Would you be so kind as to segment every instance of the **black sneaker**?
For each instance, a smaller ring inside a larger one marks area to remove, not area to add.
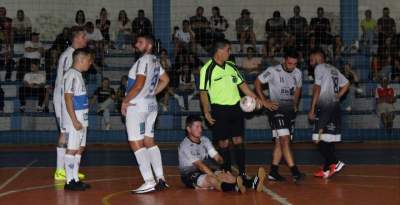
[[[293,176],[293,181],[296,182],[300,181],[304,179],[306,175],[302,173],[299,172],[299,173],[293,175],[292,178]]]
[[[270,172],[268,176],[268,180],[273,181],[285,181],[286,179],[286,178],[282,176],[277,172]]]
[[[245,174],[246,173],[242,173],[238,175],[241,176],[243,183],[243,185],[247,188],[253,188],[253,183],[255,178],[253,177],[251,177]]]
[[[82,181],[79,181],[75,183],[77,184],[85,189],[87,189],[91,188],[91,185],[83,182]]]
[[[159,180],[155,188],[156,190],[161,191],[169,188],[169,186],[163,179],[159,179]]]
[[[86,189],[81,185],[80,185],[76,182],[74,181],[76,180],[74,180],[70,181],[71,182],[65,184],[64,186],[64,190],[75,191],[83,191]]]

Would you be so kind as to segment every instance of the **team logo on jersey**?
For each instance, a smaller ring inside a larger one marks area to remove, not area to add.
[[[237,77],[236,76],[232,76],[232,82],[236,84],[238,81]]]
[[[263,78],[268,78],[269,74],[270,76],[271,74],[269,71],[267,72],[264,74],[263,73]]]

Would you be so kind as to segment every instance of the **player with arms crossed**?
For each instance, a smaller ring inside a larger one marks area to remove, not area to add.
[[[54,175],[55,180],[66,180],[65,165],[65,160],[66,145],[66,140],[64,136],[64,131],[61,126],[62,120],[61,112],[62,108],[63,90],[63,81],[64,73],[72,66],[73,60],[73,52],[77,49],[86,47],[87,40],[86,38],[86,34],[83,28],[79,27],[71,27],[71,39],[72,45],[65,50],[61,55],[59,59],[57,71],[57,75],[55,85],[53,96],[53,101],[56,118],[57,124],[60,130],[57,149],[57,168]],[[79,178],[83,179],[84,175],[79,172]]]
[[[122,103],[121,112],[126,118],[126,126],[130,147],[134,152],[140,171],[145,183],[137,189],[131,191],[134,193],[145,193],[169,188],[165,181],[160,150],[154,141],[154,126],[158,111],[158,107],[156,95],[162,91],[169,83],[169,77],[161,66],[159,60],[152,53],[154,46],[154,38],[149,35],[139,35],[137,39],[135,47],[142,55],[135,63],[129,72],[128,79],[127,93]],[[153,175],[152,168],[157,179],[157,183]]]
[[[266,175],[264,168],[259,168],[257,176],[252,179],[252,183],[246,186],[246,184],[243,180],[242,176],[235,177],[229,172],[220,171],[218,168],[218,164],[223,164],[224,159],[218,153],[213,146],[210,140],[206,137],[202,136],[202,119],[198,116],[188,116],[186,120],[186,129],[187,135],[181,143],[178,149],[179,161],[179,167],[181,174],[181,179],[185,186],[189,188],[212,189],[216,189],[220,191],[239,191],[243,194],[246,190],[246,187],[255,189],[259,192],[263,190],[264,186],[263,185]]]
[[[268,176],[269,180],[282,181],[286,179],[278,173],[278,167],[283,155],[292,173],[293,179],[295,181],[302,179],[304,175],[300,172],[295,164],[290,146],[291,136],[293,133],[295,117],[298,110],[299,99],[301,94],[302,78],[302,72],[297,68],[298,54],[294,49],[289,49],[285,54],[283,63],[282,64],[270,67],[258,76],[255,82],[255,88],[258,95],[262,101],[264,107],[268,109],[268,116],[275,144],[270,172]],[[270,99],[266,99],[263,90],[262,84],[268,84],[269,90],[269,95]]]
[[[65,155],[66,173],[66,182],[64,190],[81,191],[91,187],[87,184],[83,183],[79,178],[78,173],[82,154],[86,145],[86,139],[88,123],[88,98],[84,81],[81,73],[87,71],[93,62],[92,54],[89,49],[81,48],[75,50],[73,53],[73,66],[64,74],[63,83],[64,84],[63,89],[62,110],[62,128],[65,129],[64,135],[67,143],[67,150]]]
[[[319,150],[325,161],[321,170],[317,171],[314,175],[316,177],[328,178],[342,169],[345,164],[337,159],[335,152],[335,142],[340,142],[341,140],[340,128],[341,122],[339,99],[348,91],[350,85],[349,81],[343,76],[337,68],[329,64],[325,63],[325,55],[322,50],[317,49],[310,53],[310,65],[315,67],[314,73],[315,78],[311,108],[308,116],[310,120],[315,121],[314,129],[312,138],[317,145],[318,143]]]

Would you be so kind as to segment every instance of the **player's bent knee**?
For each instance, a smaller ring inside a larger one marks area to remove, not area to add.
[[[144,147],[144,143],[143,140],[139,140],[137,141],[129,141],[129,144],[132,150],[135,151],[136,151]]]

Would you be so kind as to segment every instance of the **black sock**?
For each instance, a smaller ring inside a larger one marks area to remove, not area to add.
[[[244,144],[242,143],[243,144],[234,145],[234,153],[236,164],[237,165],[239,170],[239,174],[241,175],[245,174],[246,170],[245,169],[245,155]]]
[[[324,142],[325,141],[320,141],[318,144],[319,150],[324,159],[323,170],[324,171],[330,170],[329,169],[329,159],[330,161],[329,147],[328,143]]]
[[[329,151],[329,165],[333,164],[337,164],[338,162],[335,152],[335,144],[333,143],[328,143]]]
[[[277,165],[271,164],[270,168],[270,172],[277,173],[278,173],[279,166]]]
[[[224,191],[235,191],[235,189],[236,185],[234,184],[223,182],[221,184],[221,189]]]
[[[295,165],[291,167],[290,166],[290,170],[293,176],[294,176],[297,175],[295,176],[300,175],[300,171],[299,171],[297,166]]]
[[[225,148],[221,148],[219,149],[219,153],[223,159],[224,161],[225,162],[221,165],[221,169],[226,171],[230,171],[231,169],[231,159],[229,147]]]

